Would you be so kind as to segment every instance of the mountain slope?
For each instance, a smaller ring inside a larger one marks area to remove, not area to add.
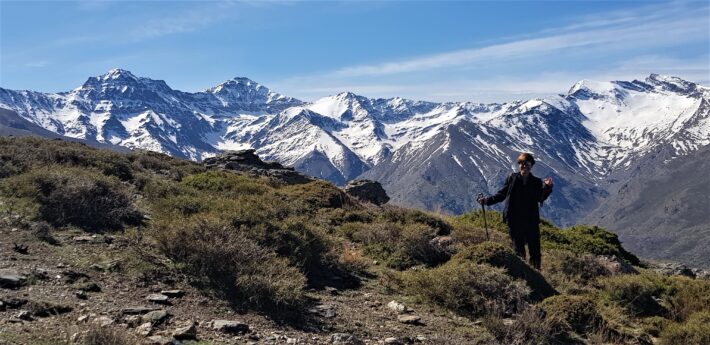
[[[626,247],[642,256],[657,259],[676,260],[699,266],[710,267],[710,258],[707,254],[710,247],[710,188],[707,175],[710,170],[710,147],[704,147],[689,155],[674,159],[668,164],[645,164],[626,182],[622,184],[616,193],[612,193],[599,207],[585,217],[583,221],[606,227],[618,234]]]
[[[122,69],[114,69],[103,75],[89,78],[83,85],[71,91],[53,94],[0,89],[0,107],[13,110],[28,121],[61,135],[134,148],[142,148],[196,160],[211,156],[222,150],[253,148],[265,159],[292,165],[301,171],[341,184],[358,176],[380,180],[392,197],[392,202],[457,213],[476,207],[472,194],[494,192],[506,175],[517,168],[511,164],[518,152],[530,151],[539,159],[534,174],[555,177],[557,189],[542,214],[561,226],[573,224],[640,168],[639,163],[651,160],[656,164],[664,164],[710,144],[710,92],[706,87],[674,77],[651,75],[644,80],[603,82],[579,81],[566,94],[547,98],[497,104],[420,102],[400,98],[372,99],[346,92],[308,103],[277,93],[247,78],[235,78],[202,92],[190,93],[172,89],[163,81],[140,77]]]

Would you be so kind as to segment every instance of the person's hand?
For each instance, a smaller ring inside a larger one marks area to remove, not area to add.
[[[482,205],[484,205],[485,201],[485,197],[482,196],[484,195],[479,195],[477,199],[477,202]]]
[[[548,177],[543,180],[544,186],[548,188],[552,188],[553,186],[553,181],[552,177]]]

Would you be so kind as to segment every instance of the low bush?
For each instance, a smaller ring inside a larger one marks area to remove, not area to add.
[[[552,250],[542,254],[545,258],[545,264],[543,268],[543,272],[545,276],[558,290],[573,291],[585,290],[589,287],[589,283],[598,277],[607,276],[611,274],[608,269],[599,262],[594,255],[588,254],[576,254],[570,251],[564,250]]]
[[[38,218],[48,222],[55,226],[74,225],[88,231],[121,230],[125,224],[132,225],[140,225],[143,219],[142,215],[133,204],[129,193],[116,178],[107,176],[84,169],[74,168],[65,168],[56,166],[41,171],[37,170],[10,178],[3,181],[2,190],[14,197],[30,199],[38,205]]]
[[[577,337],[573,334],[568,333],[566,327],[560,327],[558,320],[552,319],[545,317],[544,311],[534,307],[527,307],[515,317],[515,326],[506,325],[500,317],[489,317],[485,318],[483,324],[486,328],[494,337],[497,344],[506,345],[518,345],[557,344],[561,345],[580,344],[586,344],[583,339]]]
[[[520,310],[529,298],[530,290],[523,281],[513,279],[502,269],[465,261],[453,260],[443,265],[435,268],[404,272],[400,275],[400,280],[397,284],[407,293],[421,298],[430,303],[441,306],[461,314],[473,317],[487,315],[510,315]]]
[[[568,250],[577,253],[586,253],[598,255],[614,255],[627,261],[635,265],[639,265],[640,261],[637,257],[624,249],[616,234],[596,226],[577,225],[567,229],[560,229],[548,224],[542,223],[541,228],[541,239],[543,248]]]
[[[625,308],[631,314],[635,316],[663,316],[667,315],[667,309],[662,306],[658,301],[666,295],[673,287],[671,280],[667,277],[662,276],[654,273],[644,272],[645,273],[634,275],[620,275],[601,278],[597,281],[598,287],[602,290],[603,296]]]
[[[197,190],[228,195],[261,195],[270,191],[272,188],[268,186],[267,181],[255,178],[251,178],[231,172],[223,171],[208,171],[208,172],[190,175],[185,178],[182,183]]]
[[[559,295],[545,299],[539,306],[546,312],[546,318],[554,322],[558,325],[564,325],[564,328],[568,328],[580,335],[586,335],[601,330],[603,322],[603,320],[596,307],[596,303],[588,296],[581,296]]]
[[[524,280],[532,290],[531,297],[535,300],[541,300],[557,293],[553,287],[549,284],[541,274],[529,266],[511,251],[511,249],[498,243],[490,242],[485,242],[481,244],[466,247],[459,251],[452,259],[456,261],[466,261],[481,264],[487,264],[496,267],[504,268],[507,273],[514,278]]]
[[[402,208],[397,206],[385,205],[381,214],[382,219],[387,222],[396,223],[403,225],[412,224],[420,224],[425,225],[435,230],[436,235],[446,235],[451,234],[452,226],[439,216],[419,210]]]
[[[676,276],[671,278],[673,283],[674,289],[672,289],[670,295],[667,299],[671,318],[677,321],[685,321],[691,315],[698,312],[710,312],[710,281],[703,279],[694,279]]]
[[[655,337],[659,337],[661,333],[668,325],[673,322],[663,317],[657,316],[651,316],[653,317],[648,317],[641,320],[642,328],[644,332],[650,335]]]
[[[137,343],[137,340],[125,330],[109,327],[95,327],[88,330],[82,338],[80,344],[85,345],[132,345]]]
[[[321,208],[341,208],[355,203],[349,196],[329,182],[319,180],[305,184],[288,185],[278,189],[278,192],[284,196],[293,203],[300,204],[301,210],[310,213]]]
[[[339,231],[355,241],[363,244],[365,253],[384,262],[388,267],[402,270],[420,264],[432,266],[445,262],[450,256],[430,242],[435,236],[435,230],[425,225],[421,224],[375,223],[370,224],[360,223],[346,223],[340,227]]]
[[[296,267],[290,266],[287,259],[278,257],[275,253],[263,247],[227,222],[218,218],[201,215],[194,217],[171,221],[162,221],[155,225],[155,235],[160,250],[176,262],[181,263],[189,274],[203,281],[233,303],[268,309],[298,305],[302,302],[306,278]]]
[[[710,312],[705,311],[690,315],[685,323],[680,324],[672,323],[668,325],[661,333],[659,344],[664,345],[676,345],[699,344],[710,344]]]

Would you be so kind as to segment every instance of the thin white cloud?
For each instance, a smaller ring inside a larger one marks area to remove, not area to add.
[[[690,17],[666,18],[642,23],[638,25],[589,30],[543,37],[526,39],[478,48],[453,51],[431,55],[378,64],[345,67],[325,75],[329,77],[347,77],[374,76],[425,71],[435,69],[468,65],[481,62],[506,60],[548,54],[571,49],[604,49],[610,51],[620,49],[625,50],[644,47],[656,47],[685,41],[689,41],[708,36],[708,17],[695,15]]]
[[[131,38],[135,40],[140,40],[154,38],[172,34],[181,33],[192,32],[223,20],[230,16],[231,12],[227,10],[235,3],[230,1],[218,2],[211,6],[200,9],[192,9],[174,16],[169,16],[148,21],[136,27],[131,33]]]
[[[268,83],[275,90],[308,101],[313,101],[324,96],[349,91],[368,97],[402,97],[411,99],[441,102],[456,101],[469,101],[485,103],[502,102],[542,97],[566,93],[574,83],[583,79],[601,81],[645,79],[652,73],[656,73],[680,77],[710,87],[710,56],[685,59],[670,58],[659,55],[642,55],[621,62],[611,66],[597,67],[582,70],[549,72],[534,72],[528,75],[501,74],[494,77],[476,78],[463,78],[436,80],[422,80],[402,82],[395,81],[374,83],[350,83],[331,80],[291,80],[283,82]]]
[[[385,97],[400,96],[415,99],[438,101],[466,101],[495,102],[565,93],[579,79],[589,79],[601,81],[643,79],[652,72],[677,76],[706,85],[710,82],[710,32],[710,7],[705,3],[672,2],[582,17],[575,20],[560,19],[561,26],[515,38],[506,38],[504,42],[475,48],[458,50],[373,64],[347,66],[333,71],[310,75],[293,77],[272,83],[279,91],[307,100],[313,100],[326,95],[350,90],[370,97]],[[701,57],[695,56],[681,59],[668,57],[674,52],[667,47],[699,44],[706,45]],[[501,67],[502,63],[512,66],[533,66],[509,72]],[[592,61],[614,55],[603,64]],[[563,63],[559,67],[551,66],[547,59]],[[495,71],[495,77],[482,75]],[[491,71],[482,74],[481,70]]]
[[[51,63],[50,62],[46,60],[42,60],[40,61],[33,61],[27,62],[23,65],[26,67],[31,68],[42,68],[47,66]]]

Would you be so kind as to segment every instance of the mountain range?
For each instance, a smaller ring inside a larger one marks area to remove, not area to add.
[[[63,136],[124,147],[146,149],[199,161],[223,150],[255,148],[260,157],[294,167],[300,171],[341,185],[354,178],[366,178],[380,181],[396,204],[451,213],[462,213],[477,206],[474,201],[477,193],[494,193],[508,174],[515,170],[514,159],[520,152],[533,152],[537,161],[533,173],[542,177],[551,176],[555,181],[555,192],[542,208],[542,215],[559,225],[568,226],[581,220],[595,222],[608,213],[604,208],[630,180],[637,181],[659,175],[658,169],[670,166],[710,144],[710,88],[675,77],[652,74],[643,80],[600,82],[582,80],[573,85],[567,93],[545,98],[490,104],[467,102],[436,103],[399,98],[373,99],[346,92],[309,102],[279,94],[250,79],[238,77],[204,91],[192,93],[172,89],[164,81],[138,77],[126,70],[114,69],[101,76],[91,77],[81,86],[68,92],[52,93],[0,89],[0,107],[13,111],[29,123]]]

